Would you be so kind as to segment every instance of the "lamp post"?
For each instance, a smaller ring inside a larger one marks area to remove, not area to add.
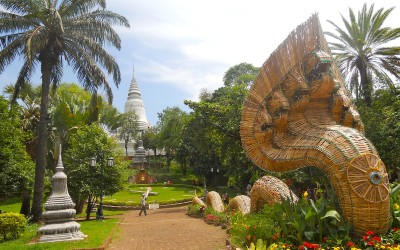
[[[92,157],[90,161],[90,165],[93,167],[96,167],[97,163],[97,157],[99,161],[101,168],[101,177],[100,196],[100,205],[98,210],[96,214],[96,220],[102,220],[104,219],[103,212],[103,192],[104,172],[104,152],[97,152],[96,155],[96,157]],[[114,164],[114,158],[110,157],[109,157],[106,162],[108,167],[112,167]]]
[[[215,178],[214,176],[215,180],[215,188],[217,192],[217,174],[219,173],[219,169],[218,166],[215,170],[214,172],[214,168],[211,168],[211,173],[214,173],[215,171]]]

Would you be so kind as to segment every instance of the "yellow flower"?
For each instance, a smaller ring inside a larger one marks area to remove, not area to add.
[[[400,207],[396,202],[394,205],[394,209],[397,210],[399,210],[400,208]]]
[[[306,198],[308,197],[308,192],[306,190],[303,194],[303,197]]]

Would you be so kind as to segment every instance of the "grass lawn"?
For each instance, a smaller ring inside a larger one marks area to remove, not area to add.
[[[103,221],[98,221],[94,220],[86,221],[79,221],[81,228],[81,232],[88,236],[86,239],[79,241],[60,242],[48,243],[42,243],[30,244],[31,241],[36,238],[36,234],[39,227],[39,224],[33,224],[28,226],[25,231],[21,238],[13,241],[7,241],[0,244],[0,249],[4,250],[31,249],[38,249],[42,250],[46,249],[63,250],[73,249],[90,248],[97,248],[103,245],[113,229],[116,230],[120,218],[107,218]]]
[[[0,201],[0,209],[2,213],[9,212],[19,213],[21,208],[21,198],[17,197],[15,198],[13,198],[5,200]]]
[[[201,189],[196,187],[186,187],[171,185],[167,185],[165,186],[151,186],[151,192],[157,193],[157,195],[149,195],[147,199],[147,203],[161,203],[161,204],[177,202],[177,201],[190,200],[194,197],[195,191],[196,190],[196,194],[200,196],[202,193]],[[111,196],[105,197],[103,200],[105,204],[111,204],[119,202],[124,203],[127,205],[136,205],[140,204],[141,197],[142,193],[146,191],[146,186],[133,186],[127,186],[125,190],[117,193]]]

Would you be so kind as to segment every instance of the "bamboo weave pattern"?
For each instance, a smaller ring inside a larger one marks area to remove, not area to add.
[[[333,62],[329,48],[320,26],[318,17],[315,13],[304,23],[298,26],[270,56],[263,65],[249,92],[243,107],[240,131],[242,144],[249,158],[258,166],[267,170],[281,172],[309,166],[318,167],[326,173],[337,195],[342,213],[347,221],[351,224],[354,234],[361,235],[368,230],[384,234],[390,225],[389,183],[385,167],[372,143],[365,138],[360,117],[345,87],[344,82],[337,67]]]

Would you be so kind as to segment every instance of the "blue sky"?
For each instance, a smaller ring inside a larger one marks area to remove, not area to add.
[[[122,50],[108,50],[116,59],[120,67],[122,78],[119,88],[113,87],[114,99],[113,104],[123,113],[134,65],[136,79],[139,85],[145,105],[147,117],[151,125],[155,125],[158,119],[157,114],[167,107],[177,106],[185,110],[190,111],[183,103],[185,99],[196,100],[202,88],[212,91],[222,86],[223,74],[231,67],[244,61],[259,67],[296,26],[305,21],[312,13],[318,13],[324,31],[332,31],[332,26],[325,21],[330,20],[343,27],[340,14],[347,18],[349,6],[355,11],[360,10],[364,2],[372,5],[373,1],[356,0],[316,1],[312,0],[296,1],[281,0],[277,1],[253,0],[205,0],[199,1],[183,0],[107,0],[107,8],[124,16],[130,21],[131,29],[115,27],[122,40]],[[400,5],[398,0],[375,1],[375,4],[375,9],[395,7],[386,24],[391,27],[400,27]],[[17,61],[0,75],[0,86],[1,90],[7,84],[15,82],[19,67]],[[66,64],[63,82],[78,82]],[[40,75],[35,74],[34,83],[40,83]]]

